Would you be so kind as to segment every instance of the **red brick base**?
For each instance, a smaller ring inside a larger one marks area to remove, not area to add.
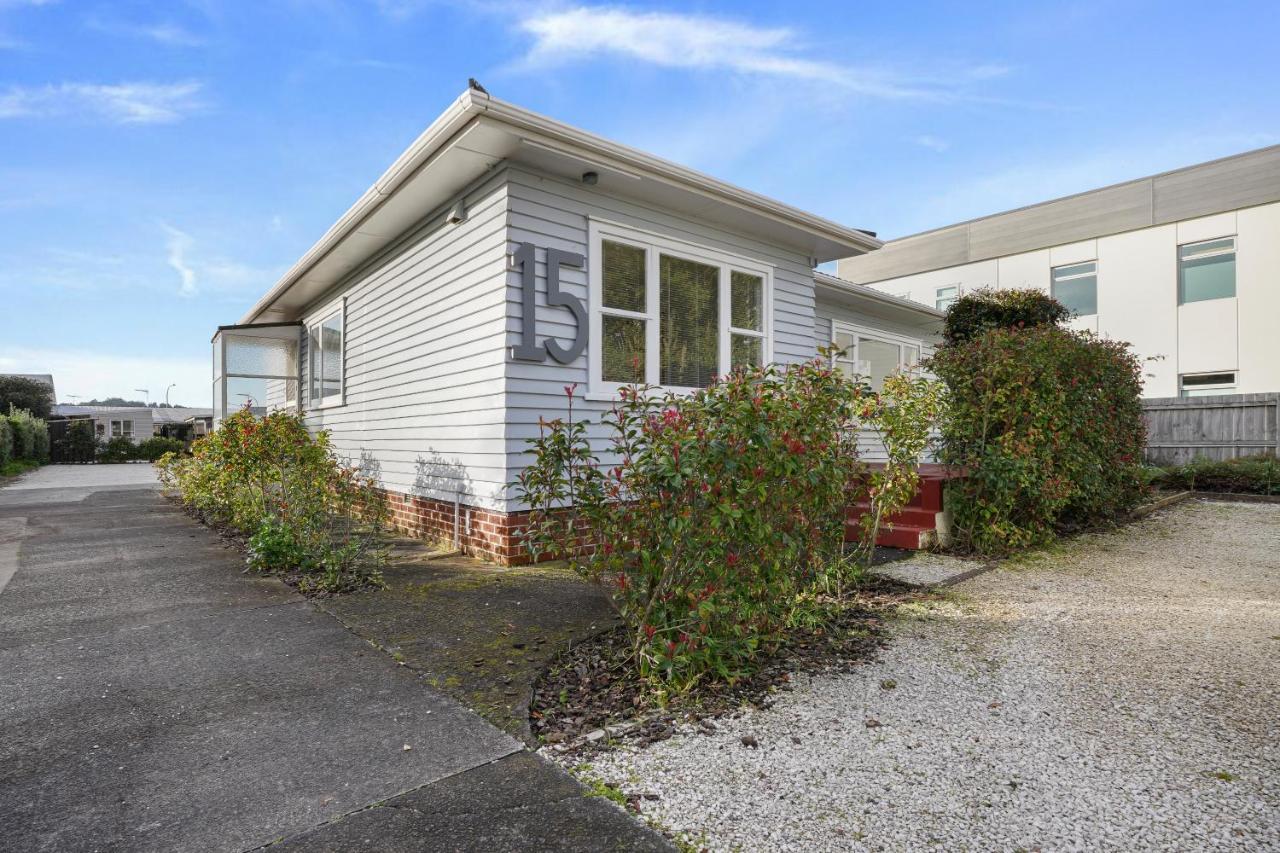
[[[531,558],[519,535],[528,521],[528,512],[506,513],[460,503],[457,514],[457,541],[462,552],[506,566],[522,565],[531,562]],[[412,536],[450,543],[455,542],[455,505],[451,502],[387,491],[387,500],[391,526]]]

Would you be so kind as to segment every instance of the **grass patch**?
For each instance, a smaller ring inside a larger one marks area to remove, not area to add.
[[[16,459],[7,462],[0,466],[0,477],[15,477],[37,468],[43,464],[38,461],[30,459]]]

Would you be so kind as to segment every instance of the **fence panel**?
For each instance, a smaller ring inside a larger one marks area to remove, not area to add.
[[[1146,459],[1150,464],[1167,465],[1183,464],[1197,457],[1218,460],[1269,453],[1280,455],[1280,393],[1222,395],[1185,398],[1155,398],[1142,401],[1148,429]]]

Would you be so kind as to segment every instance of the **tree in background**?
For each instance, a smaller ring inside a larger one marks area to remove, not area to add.
[[[29,412],[34,418],[47,419],[51,412],[53,401],[50,387],[42,382],[24,377],[12,376],[0,376],[0,413],[8,414],[11,409]]]

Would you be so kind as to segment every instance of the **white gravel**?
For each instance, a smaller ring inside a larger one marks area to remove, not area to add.
[[[954,587],[952,599],[903,617],[883,658],[851,674],[801,680],[768,711],[746,712],[709,735],[688,731],[639,751],[623,748],[596,756],[588,772],[631,792],[659,794],[659,800],[641,800],[645,814],[712,850],[1150,850],[1280,850],[1280,505],[1187,502],[1114,533],[1077,539],[1061,551],[985,574]],[[747,733],[760,742],[757,750],[740,742]]]

